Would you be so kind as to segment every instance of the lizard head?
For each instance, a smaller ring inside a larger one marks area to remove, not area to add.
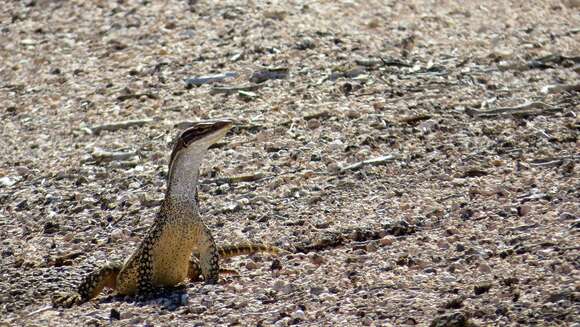
[[[189,128],[186,129],[179,134],[173,147],[169,163],[169,177],[168,175],[169,186],[168,190],[173,194],[179,194],[194,193],[197,182],[198,170],[204,155],[209,147],[223,138],[232,126],[233,122],[228,119],[218,119],[216,120],[209,120],[192,123]]]
[[[223,138],[232,126],[232,121],[228,119],[221,119],[217,120],[206,120],[193,123],[191,126],[180,133],[174,146],[173,153],[177,152],[192,145],[198,147],[207,149],[210,146]]]

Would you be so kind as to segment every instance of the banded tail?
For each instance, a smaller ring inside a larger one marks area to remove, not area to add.
[[[255,243],[247,242],[245,243],[241,243],[230,245],[220,246],[218,249],[220,259],[225,259],[234,257],[238,256],[254,254],[260,252],[274,254],[278,254],[284,251],[277,247],[261,243]]]

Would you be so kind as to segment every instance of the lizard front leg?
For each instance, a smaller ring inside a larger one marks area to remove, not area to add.
[[[148,243],[146,242],[142,248],[141,253],[139,257],[138,264],[137,295],[143,299],[145,299],[153,295],[155,290],[153,284],[153,273],[152,242]]]
[[[53,306],[58,307],[69,307],[86,302],[99,295],[100,293],[105,287],[115,289],[117,277],[122,267],[121,262],[111,262],[99,269],[87,275],[79,286],[76,292],[61,293],[54,296],[52,300]]]
[[[198,244],[197,248],[199,249],[200,257],[199,264],[205,281],[210,284],[217,284],[219,277],[219,256],[217,247],[210,231],[204,223],[200,222],[197,227],[197,238]]]

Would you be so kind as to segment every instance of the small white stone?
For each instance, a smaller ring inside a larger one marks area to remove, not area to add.
[[[226,192],[230,189],[230,185],[226,183],[221,185],[217,188],[222,192]]]
[[[333,294],[327,293],[325,292],[320,294],[319,297],[321,301],[330,302],[336,302],[337,300],[337,296]]]
[[[341,151],[344,149],[344,143],[339,139],[337,139],[328,144],[330,150],[334,152]]]
[[[119,241],[123,239],[124,239],[125,236],[122,229],[118,228],[112,231],[110,235],[112,241],[117,242],[115,241]]]
[[[277,321],[276,320],[275,326],[288,326],[290,323],[291,318],[289,317],[285,317],[281,319]]]
[[[276,280],[273,286],[273,288],[274,290],[281,291],[286,285],[285,281],[281,280]]]
[[[300,310],[296,310],[296,311],[292,313],[292,318],[301,320],[305,320],[306,316],[304,312],[305,311]]]
[[[338,173],[340,169],[339,165],[335,162],[329,162],[331,163],[327,164],[327,169],[330,174],[336,174]]]
[[[480,272],[486,274],[491,273],[492,269],[487,263],[483,262],[479,264],[479,268],[478,266]]]
[[[15,184],[21,179],[20,176],[12,177],[14,176],[5,176],[1,178],[0,179],[0,185],[7,187],[9,187]]]
[[[457,279],[456,277],[446,272],[444,272],[441,278],[441,281],[445,283],[452,283],[456,281]]]

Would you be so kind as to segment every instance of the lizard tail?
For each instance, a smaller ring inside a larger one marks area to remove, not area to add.
[[[238,256],[255,254],[256,253],[261,252],[273,254],[278,254],[284,251],[277,247],[265,244],[259,243],[254,243],[248,242],[246,243],[242,243],[230,245],[221,246],[218,250],[220,259],[232,258]]]

